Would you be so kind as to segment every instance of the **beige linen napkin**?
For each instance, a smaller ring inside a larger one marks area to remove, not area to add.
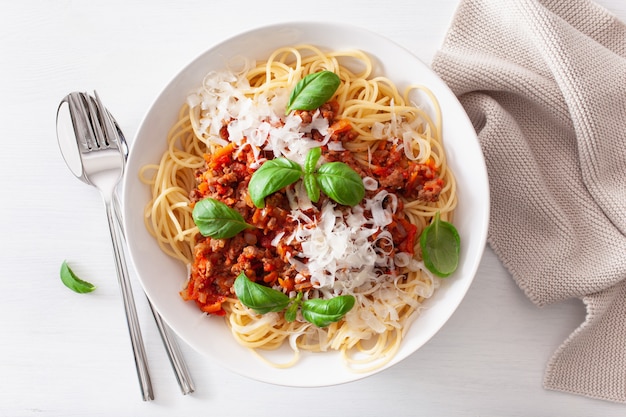
[[[544,381],[545,388],[626,403],[626,27],[606,10],[591,2],[579,0],[462,0],[440,51],[436,54],[432,67],[448,84],[459,98],[474,124],[486,159],[492,196],[488,243],[531,301],[540,306],[574,297],[582,298],[587,310],[586,320],[558,349],[548,364]]]

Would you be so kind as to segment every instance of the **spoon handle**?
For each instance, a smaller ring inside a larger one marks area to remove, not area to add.
[[[149,401],[154,399],[152,385],[149,373],[147,359],[133,295],[122,245],[121,233],[114,221],[112,203],[110,199],[105,201],[106,211],[113,248],[117,275],[122,295],[133,352],[143,400]]]

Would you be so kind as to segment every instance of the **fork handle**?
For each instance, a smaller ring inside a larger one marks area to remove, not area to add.
[[[194,383],[187,366],[186,362],[171,330],[155,308],[147,296],[146,297],[147,301],[154,318],[155,322],[168,356],[171,365],[174,371],[176,379],[183,395],[187,395],[193,393],[195,389]],[[122,219],[120,203],[117,193],[113,194],[113,205],[115,217],[119,228],[122,241],[126,242],[126,237],[124,231]]]
[[[192,393],[195,391],[195,386],[179,347],[169,328],[150,301],[148,299],[148,303],[154,317],[154,319],[160,334],[181,391],[184,396]]]
[[[114,221],[112,203],[110,200],[105,202],[107,217],[113,248],[117,275],[122,295],[133,352],[143,400],[149,401],[154,399],[152,385],[149,373],[147,359],[132,290],[123,249],[120,232]]]

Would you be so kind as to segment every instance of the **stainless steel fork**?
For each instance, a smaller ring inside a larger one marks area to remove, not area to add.
[[[147,299],[148,305],[151,311],[177,381],[183,395],[187,395],[193,393],[195,389],[194,383],[181,351],[171,330],[155,308],[149,299]],[[125,161],[128,156],[128,149],[123,132],[110,112],[105,108],[96,92],[94,91],[95,98],[93,98],[100,114],[108,117],[108,122],[113,125],[115,136]],[[114,193],[113,202],[114,213],[122,235],[122,238],[125,242],[125,237],[120,204],[117,193]],[[112,133],[108,132],[109,136]]]

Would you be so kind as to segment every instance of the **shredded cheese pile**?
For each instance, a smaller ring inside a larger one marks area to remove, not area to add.
[[[297,116],[284,114],[289,95],[288,89],[280,89],[262,93],[254,98],[246,94],[252,91],[246,76],[237,76],[231,71],[210,72],[205,79],[202,88],[188,96],[187,102],[191,108],[198,108],[201,112],[199,131],[203,133],[203,137],[212,143],[225,147],[229,141],[240,147],[250,145],[259,163],[260,150],[272,151],[276,158],[283,156],[302,165],[308,151],[312,148],[327,144],[330,138],[328,122],[316,112],[311,122],[303,126],[302,119]],[[305,133],[309,133],[314,129],[324,136],[324,141],[320,142],[304,137]],[[223,124],[228,121],[228,142],[220,137],[220,130]]]

